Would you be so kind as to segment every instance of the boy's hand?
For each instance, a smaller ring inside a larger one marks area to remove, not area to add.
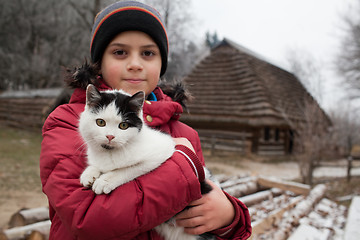
[[[226,226],[231,224],[234,218],[235,214],[234,208],[231,203],[221,189],[215,184],[211,181],[207,179],[207,183],[211,185],[213,189],[209,193],[204,195],[199,199],[194,201],[189,204],[190,208],[179,213],[176,217],[176,222],[178,226],[184,227],[186,233],[196,235],[202,234],[206,232],[212,231]]]

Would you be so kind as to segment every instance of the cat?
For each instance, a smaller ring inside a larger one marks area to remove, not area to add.
[[[121,90],[98,91],[94,85],[88,84],[86,91],[86,103],[84,112],[81,113],[79,121],[79,131],[87,146],[87,155],[88,165],[85,169],[80,178],[80,182],[84,187],[91,188],[97,194],[107,194],[119,186],[128,182],[157,168],[173,154],[175,150],[175,144],[171,136],[148,127],[142,120],[142,108],[145,98],[145,93],[140,91],[132,96]],[[167,240],[188,240],[205,239],[204,237],[191,235],[185,233],[183,228],[175,226],[174,219],[170,220],[156,227],[155,230]],[[202,184],[202,194],[211,191],[211,186],[204,182]]]
[[[90,84],[87,88],[86,93],[86,104],[84,112],[81,115],[79,121],[79,131],[86,143],[88,148],[87,153],[88,165],[80,177],[81,184],[86,187],[91,187],[96,194],[108,194],[117,187],[130,181],[153,170],[159,166],[173,154],[175,150],[175,144],[172,138],[168,135],[159,131],[152,129],[142,122],[142,107],[145,97],[144,92],[139,92],[131,96],[121,90],[112,90],[101,92],[98,91],[95,86]]]

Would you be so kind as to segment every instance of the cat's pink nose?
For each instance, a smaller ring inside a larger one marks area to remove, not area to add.
[[[109,141],[110,143],[111,140],[115,138],[115,136],[111,135],[106,135],[106,137]]]

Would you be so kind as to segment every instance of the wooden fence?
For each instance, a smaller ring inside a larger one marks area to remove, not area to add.
[[[2,93],[0,96],[0,123],[4,125],[21,129],[34,130],[40,130],[47,115],[58,105],[64,103],[69,100],[69,92],[60,88],[58,89],[30,90],[28,91],[15,91]]]

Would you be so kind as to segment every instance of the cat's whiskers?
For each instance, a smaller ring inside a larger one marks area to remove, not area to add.
[[[87,143],[82,139],[83,140],[78,140],[76,143],[77,146],[79,143],[79,146],[76,151],[80,152],[80,154],[82,154],[87,151]]]

